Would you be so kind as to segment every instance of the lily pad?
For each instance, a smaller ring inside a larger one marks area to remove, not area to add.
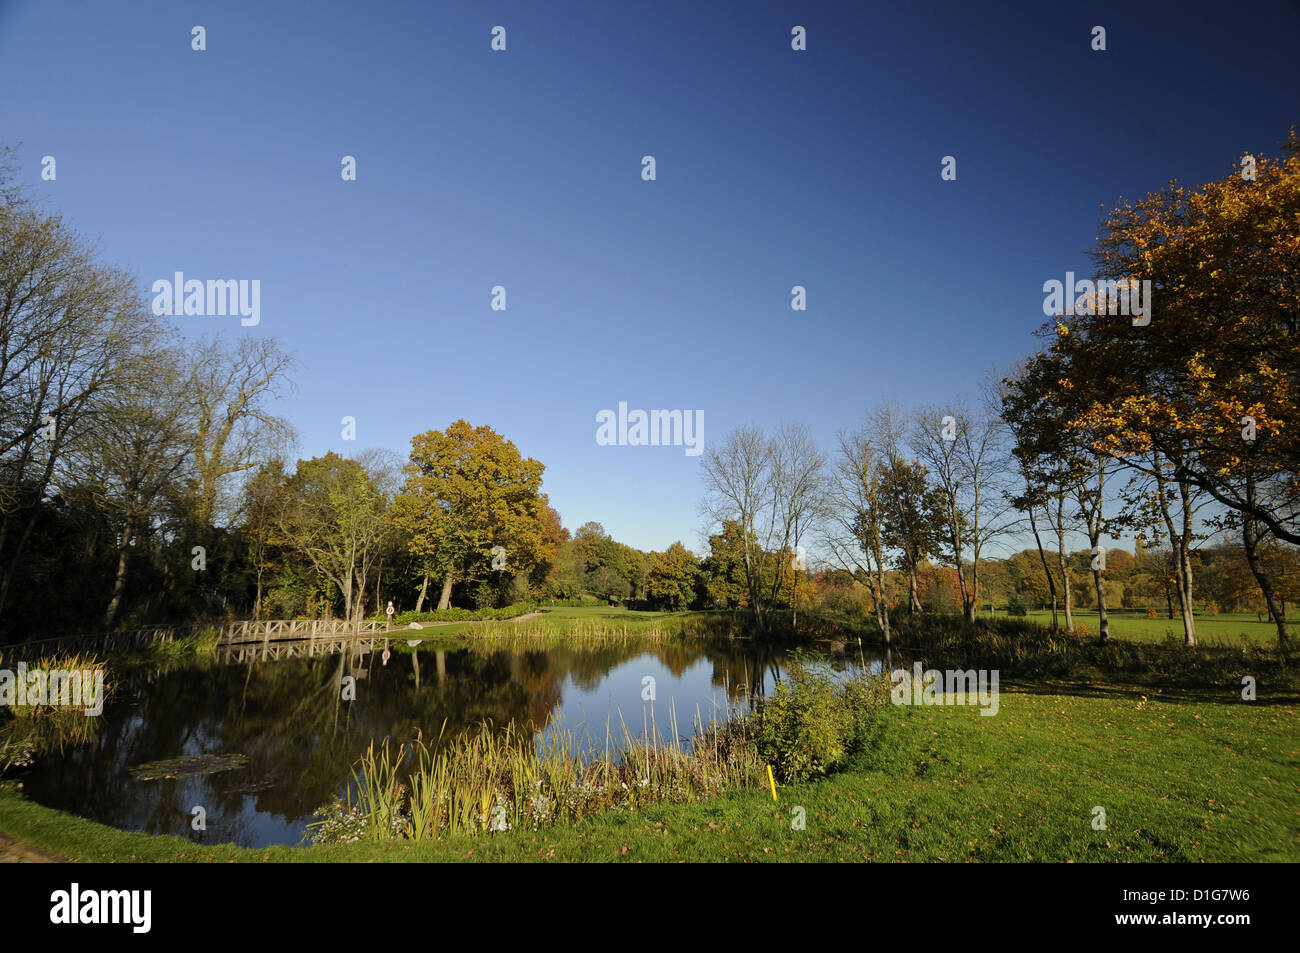
[[[199,754],[159,760],[131,767],[128,772],[138,780],[146,781],[187,778],[238,769],[248,766],[249,759],[241,754]]]

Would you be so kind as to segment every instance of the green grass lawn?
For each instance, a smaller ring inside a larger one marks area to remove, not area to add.
[[[634,611],[615,606],[597,605],[577,607],[540,607],[544,618],[548,620],[619,618],[629,620],[645,620],[673,616],[671,612]],[[471,634],[477,629],[482,629],[491,623],[480,621],[465,621],[448,624],[421,623],[424,635],[450,636]],[[394,625],[392,633],[402,633],[408,631],[406,626]],[[420,633],[412,631],[414,637],[423,637]]]
[[[1276,645],[1277,640],[1277,628],[1267,617],[1261,623],[1254,613],[1224,613],[1214,616],[1198,613],[1194,616],[1198,642],[1209,644],[1237,645],[1250,644]],[[1158,619],[1148,619],[1144,610],[1112,610],[1108,612],[1111,637],[1147,642],[1160,642],[1170,636],[1181,642],[1184,638],[1182,618],[1169,619],[1162,613]],[[1075,623],[1083,622],[1094,637],[1099,633],[1098,615],[1095,609],[1074,612]],[[1031,610],[1026,617],[1043,625],[1051,625],[1051,610]],[[1288,621],[1300,629],[1300,616],[1288,614]],[[1063,626],[1064,613],[1057,613]],[[1005,613],[999,611],[996,617],[1005,618]]]
[[[1197,637],[1202,644],[1236,645],[1255,644],[1271,646],[1276,644],[1277,630],[1270,620],[1260,622],[1254,613],[1222,613],[1217,616],[1198,613],[1196,617]],[[1111,637],[1144,642],[1159,642],[1171,637],[1181,642],[1184,636],[1181,618],[1168,619],[1163,614],[1157,619],[1147,619],[1144,610],[1111,610],[1109,614]],[[543,607],[544,617],[549,622],[568,620],[620,619],[631,622],[673,617],[684,613],[636,611],[614,606]],[[425,628],[425,633],[449,636],[469,635],[487,624],[480,622],[464,622]],[[1096,610],[1079,610],[1075,612],[1075,622],[1085,624],[1093,637],[1099,632]],[[1026,618],[1044,625],[1051,625],[1051,612],[1046,610],[1030,610]],[[1293,622],[1300,638],[1300,615],[1290,615],[1288,620]],[[997,618],[1008,618],[1004,610],[995,613]]]
[[[128,834],[21,800],[10,784],[0,788],[0,829],[31,845],[81,860],[203,861],[546,860],[605,861],[753,860],[928,861],[1300,861],[1300,699],[1268,697],[1246,704],[1229,692],[1147,694],[1098,686],[1056,684],[1003,690],[999,714],[989,718],[965,707],[889,708],[880,716],[873,743],[841,772],[819,781],[779,790],[779,805],[766,790],[745,791],[707,803],[604,816],[574,827],[421,843],[361,844],[325,848],[245,850],[229,846],[203,847],[181,838]],[[806,830],[791,830],[792,808],[806,810]],[[1094,807],[1105,808],[1107,830],[1093,830]]]

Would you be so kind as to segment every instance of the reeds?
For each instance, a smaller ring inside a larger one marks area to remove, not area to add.
[[[89,697],[83,697],[79,703],[61,704],[60,699],[47,697],[40,703],[19,705],[15,701],[0,707],[0,775],[14,767],[25,767],[48,752],[83,743],[93,738],[98,727],[98,718],[87,716],[86,711],[95,704]],[[81,653],[62,653],[43,657],[25,665],[25,674],[38,670],[84,673],[103,672],[102,697],[106,699],[110,692],[106,663],[92,655]]]
[[[557,725],[534,740],[532,732],[511,723],[498,730],[485,722],[478,731],[426,745],[421,738],[393,748],[387,739],[377,747],[372,743],[354,769],[348,800],[320,810],[308,831],[316,843],[374,839],[431,839],[453,834],[476,834],[568,824],[610,810],[637,810],[653,803],[688,803],[763,783],[764,771],[744,719],[704,722],[698,710],[694,719],[694,743],[683,743],[673,710],[667,735],[652,726],[638,740],[620,716],[618,736],[607,726],[604,752],[591,754],[572,731]]]
[[[529,641],[531,645],[541,648],[570,645],[573,638],[582,638],[584,646],[614,644],[629,638],[700,640],[722,638],[735,638],[745,635],[744,620],[730,613],[691,613],[683,615],[657,616],[643,619],[600,616],[585,618],[555,618],[544,615],[534,619],[516,622],[487,622],[476,627],[467,637],[470,644],[507,644],[517,639]]]

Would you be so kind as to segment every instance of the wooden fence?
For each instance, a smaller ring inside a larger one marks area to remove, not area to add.
[[[226,660],[232,659],[230,649],[240,649],[238,656],[240,660],[249,655],[249,648],[258,647],[263,658],[292,657],[296,655],[328,654],[342,649],[338,646],[359,640],[366,643],[366,651],[376,640],[373,634],[389,632],[387,621],[363,620],[358,623],[345,620],[247,620],[216,624],[199,624],[175,626],[151,626],[128,630],[63,636],[0,646],[0,661],[37,658],[59,653],[132,650],[193,635],[216,631],[219,636],[218,649]],[[276,654],[272,647],[280,643],[299,643],[290,655]]]

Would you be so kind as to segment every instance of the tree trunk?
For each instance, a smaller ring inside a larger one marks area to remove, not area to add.
[[[890,646],[891,638],[888,608],[885,593],[883,566],[876,571],[877,582],[876,601],[876,610],[878,623],[881,628],[886,647]]]
[[[255,598],[252,615],[253,620],[258,620],[260,617],[262,597],[262,585],[264,572],[263,561],[260,554],[255,557],[255,561],[257,566]]]
[[[449,571],[445,574],[438,606],[438,610],[444,610],[450,608],[450,597],[454,580],[454,574]]]
[[[1197,645],[1193,605],[1194,576],[1190,559],[1193,530],[1189,483],[1181,479],[1178,486],[1183,513],[1183,531],[1181,535],[1179,548],[1182,568],[1185,636],[1187,645]]]
[[[1182,508],[1183,530],[1181,534],[1176,529],[1165,492],[1165,482],[1161,469],[1160,459],[1157,454],[1154,459],[1157,492],[1160,511],[1170,539],[1171,551],[1175,561],[1175,578],[1185,634],[1185,645],[1196,645],[1195,623],[1192,608],[1192,586],[1189,539],[1191,532],[1190,496],[1185,481],[1178,481]]]
[[[1032,506],[1029,506],[1029,515],[1031,527],[1049,587],[1052,605],[1052,632],[1059,632],[1059,625],[1057,607],[1057,595],[1054,577],[1050,569],[1036,524]]]
[[[118,549],[118,565],[111,597],[105,614],[104,625],[106,630],[111,630],[116,616],[119,609],[124,591],[129,559],[129,548],[134,529],[132,517],[128,516],[124,525]]]
[[[1101,570],[1093,569],[1093,573],[1098,603],[1099,623],[1099,642],[1104,644],[1109,640],[1108,617],[1105,597],[1104,584],[1102,580]]]
[[[1289,646],[1289,632],[1285,614],[1280,605],[1276,594],[1260,560],[1258,550],[1259,537],[1254,518],[1242,512],[1243,546],[1249,566],[1261,590],[1270,615],[1273,619],[1278,632],[1279,647]]]
[[[749,595],[751,611],[759,634],[766,634],[766,622],[764,618],[759,590],[761,589],[760,583],[756,581],[747,541],[744,555],[747,591]]]
[[[798,570],[797,568],[793,570],[792,597],[792,632],[797,632],[797,596]]]
[[[949,542],[953,549],[955,566],[958,578],[963,615],[968,622],[974,621],[972,606],[974,598],[973,592],[969,593],[966,584],[962,555],[961,540],[955,513],[950,513],[949,534]]]
[[[422,612],[430,578],[429,574],[426,572],[423,576],[422,584],[415,609],[416,613]]]
[[[1064,534],[1058,531],[1058,565],[1062,577],[1064,593],[1063,606],[1065,618],[1066,632],[1074,633],[1074,627],[1072,599],[1072,589],[1070,582],[1068,563],[1064,549]]]

